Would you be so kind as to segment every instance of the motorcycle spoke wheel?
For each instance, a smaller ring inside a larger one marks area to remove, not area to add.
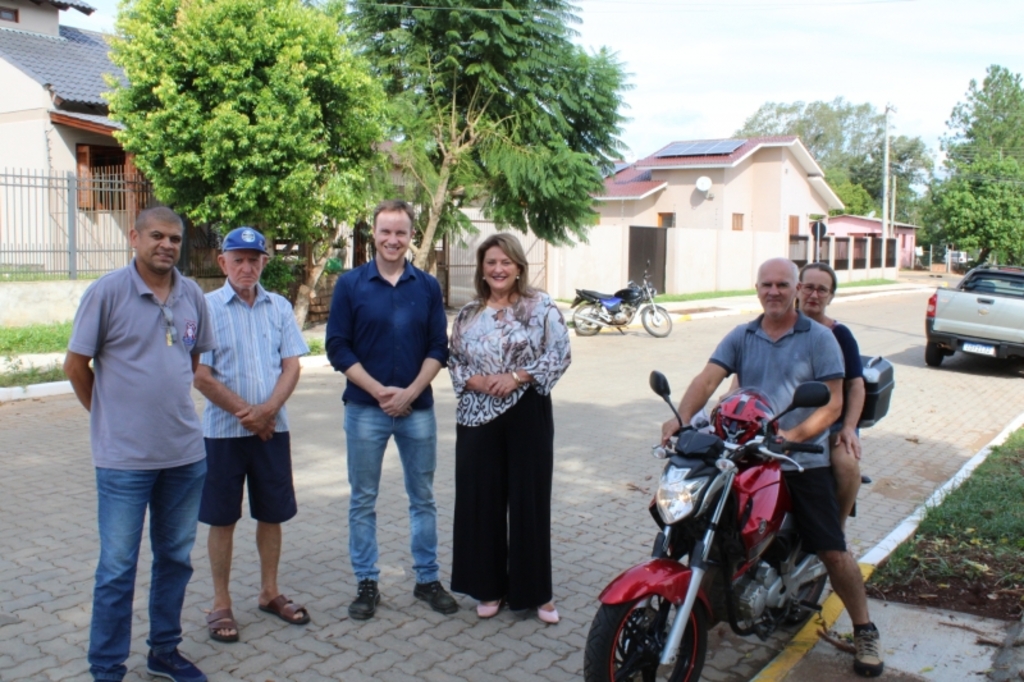
[[[663,308],[659,306],[647,306],[641,313],[641,321],[646,331],[653,336],[660,338],[668,336],[672,332],[673,323],[669,313]]]
[[[672,608],[665,623],[659,627],[658,613],[663,604],[659,597],[613,605],[602,605],[595,616],[587,640],[584,663],[584,682],[654,682],[659,679],[668,682],[695,682],[699,680],[707,649],[707,615],[702,604],[696,602],[680,645],[676,661],[670,666],[660,666],[658,660],[676,610]]]
[[[595,335],[600,331],[601,325],[581,319],[581,315],[592,318],[598,318],[600,314],[599,308],[594,305],[585,305],[576,309],[573,314],[573,321],[576,335],[581,336],[591,336]]]

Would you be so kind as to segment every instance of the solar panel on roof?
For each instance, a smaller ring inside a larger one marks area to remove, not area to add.
[[[747,142],[743,139],[726,139],[724,140],[715,140],[675,143],[667,147],[656,154],[656,158],[701,156],[712,155],[725,155],[730,154]]]
[[[613,174],[616,174],[623,170],[631,166],[631,163],[627,162],[616,162],[614,165],[614,170]]]

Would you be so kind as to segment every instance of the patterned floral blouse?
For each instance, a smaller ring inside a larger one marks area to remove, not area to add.
[[[534,297],[521,297],[514,305],[500,309],[492,309],[477,301],[467,304],[459,313],[454,323],[451,339],[449,369],[458,401],[457,423],[467,426],[477,426],[490,422],[515,404],[529,387],[521,386],[504,398],[466,389],[466,383],[472,376],[508,373],[514,370],[523,370],[533,378],[531,385],[539,394],[548,395],[571,362],[570,345],[567,326],[561,313],[547,294],[539,291]]]

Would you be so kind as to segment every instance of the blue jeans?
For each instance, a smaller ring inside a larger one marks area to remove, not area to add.
[[[418,583],[438,581],[436,509],[433,493],[433,479],[436,466],[436,423],[433,408],[415,410],[407,417],[389,417],[377,406],[362,405],[349,401],[345,407],[345,422],[348,476],[351,488],[349,515],[349,546],[351,562],[357,580],[379,580],[375,505],[379,490],[383,457],[388,440],[394,435],[403,467],[406,492],[409,498],[411,545],[414,572]]]
[[[186,588],[192,574],[190,555],[196,535],[199,504],[206,472],[206,459],[192,464],[161,470],[122,470],[96,468],[100,557],[96,572],[88,657],[90,671],[96,680],[121,680],[127,672],[125,663],[130,649],[132,612],[137,564],[146,509],[150,509],[150,535],[153,558],[149,608],[150,628],[149,647],[157,653],[171,652],[182,642],[180,617]]]

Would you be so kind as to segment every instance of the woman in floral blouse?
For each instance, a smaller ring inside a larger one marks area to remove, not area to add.
[[[504,601],[513,609],[536,609],[540,620],[557,624],[559,617],[552,600],[550,521],[554,433],[550,392],[570,364],[570,344],[565,320],[548,295],[529,286],[527,259],[518,240],[509,234],[497,234],[485,240],[478,249],[475,282],[477,298],[460,311],[452,330],[449,368],[457,397],[456,490],[453,542],[452,590],[477,598],[479,618],[495,617]]]

